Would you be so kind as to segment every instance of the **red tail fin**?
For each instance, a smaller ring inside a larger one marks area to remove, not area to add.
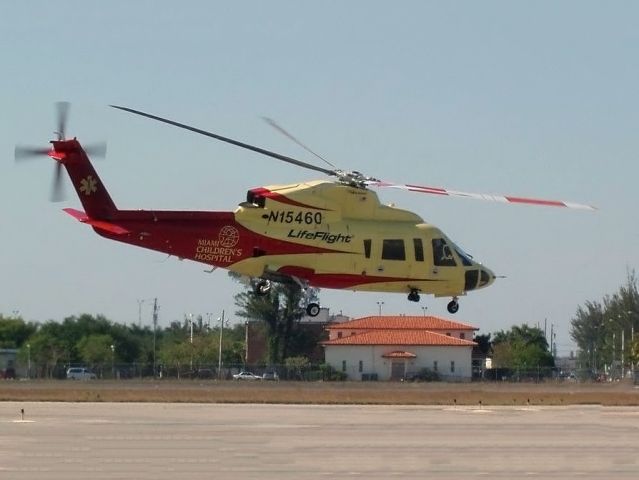
[[[87,215],[92,218],[99,219],[108,219],[113,217],[117,210],[115,205],[92,165],[87,155],[77,140],[52,141],[53,149],[48,155],[63,164],[67,171]]]

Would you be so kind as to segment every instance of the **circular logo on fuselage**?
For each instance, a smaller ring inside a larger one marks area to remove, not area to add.
[[[220,231],[218,237],[221,246],[227,248],[231,248],[235,246],[239,241],[239,231],[235,227],[231,226],[224,226]]]

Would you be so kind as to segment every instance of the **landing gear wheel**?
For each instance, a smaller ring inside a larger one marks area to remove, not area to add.
[[[316,317],[319,314],[320,310],[320,306],[316,303],[310,303],[306,308],[306,312],[308,316],[312,317]]]
[[[412,289],[410,293],[408,295],[408,300],[414,302],[419,302],[420,300],[420,296],[417,289]]]
[[[254,288],[254,293],[259,296],[263,296],[269,293],[270,290],[272,285],[271,284],[270,280],[262,279],[260,279],[256,284]]]
[[[447,308],[448,312],[452,314],[454,314],[458,311],[459,307],[459,305],[456,299],[453,299],[452,301],[448,303]]]

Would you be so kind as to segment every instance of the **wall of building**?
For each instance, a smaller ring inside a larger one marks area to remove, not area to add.
[[[406,359],[406,374],[415,373],[424,368],[434,370],[434,362],[437,362],[437,371],[443,380],[469,381],[472,374],[472,364],[471,359],[472,347],[460,346],[451,347],[441,346],[370,346],[334,346],[326,345],[325,350],[326,362],[338,371],[344,371],[347,375],[349,380],[361,380],[363,374],[377,374],[378,380],[389,380],[391,376],[391,365],[393,361],[403,361],[396,359],[384,358],[383,355],[395,351],[405,351],[415,354],[416,358]],[[451,362],[454,362],[454,372],[451,372]],[[361,361],[362,371],[359,370]]]

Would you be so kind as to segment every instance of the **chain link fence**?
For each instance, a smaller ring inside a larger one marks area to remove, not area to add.
[[[340,381],[348,379],[362,381],[380,381],[379,374],[371,372],[343,372],[326,364],[309,364],[303,367],[286,365],[245,365],[241,364],[223,365],[221,369],[215,364],[180,364],[168,365],[145,363],[119,363],[96,365],[72,364],[41,365],[32,363],[30,368],[19,368],[4,377],[10,379],[66,379],[68,368],[86,367],[98,380],[161,379],[184,380],[234,380],[233,376],[243,372],[251,373],[255,379],[282,381]],[[628,381],[639,384],[639,371],[628,369],[624,376],[619,375],[615,376],[589,369],[578,369],[563,371],[555,367],[507,368],[493,368],[489,369],[473,367],[472,372],[459,368],[454,372],[435,372],[428,369],[407,372],[401,377],[393,380],[418,382],[441,381],[507,382],[515,383],[568,382],[603,382]]]

